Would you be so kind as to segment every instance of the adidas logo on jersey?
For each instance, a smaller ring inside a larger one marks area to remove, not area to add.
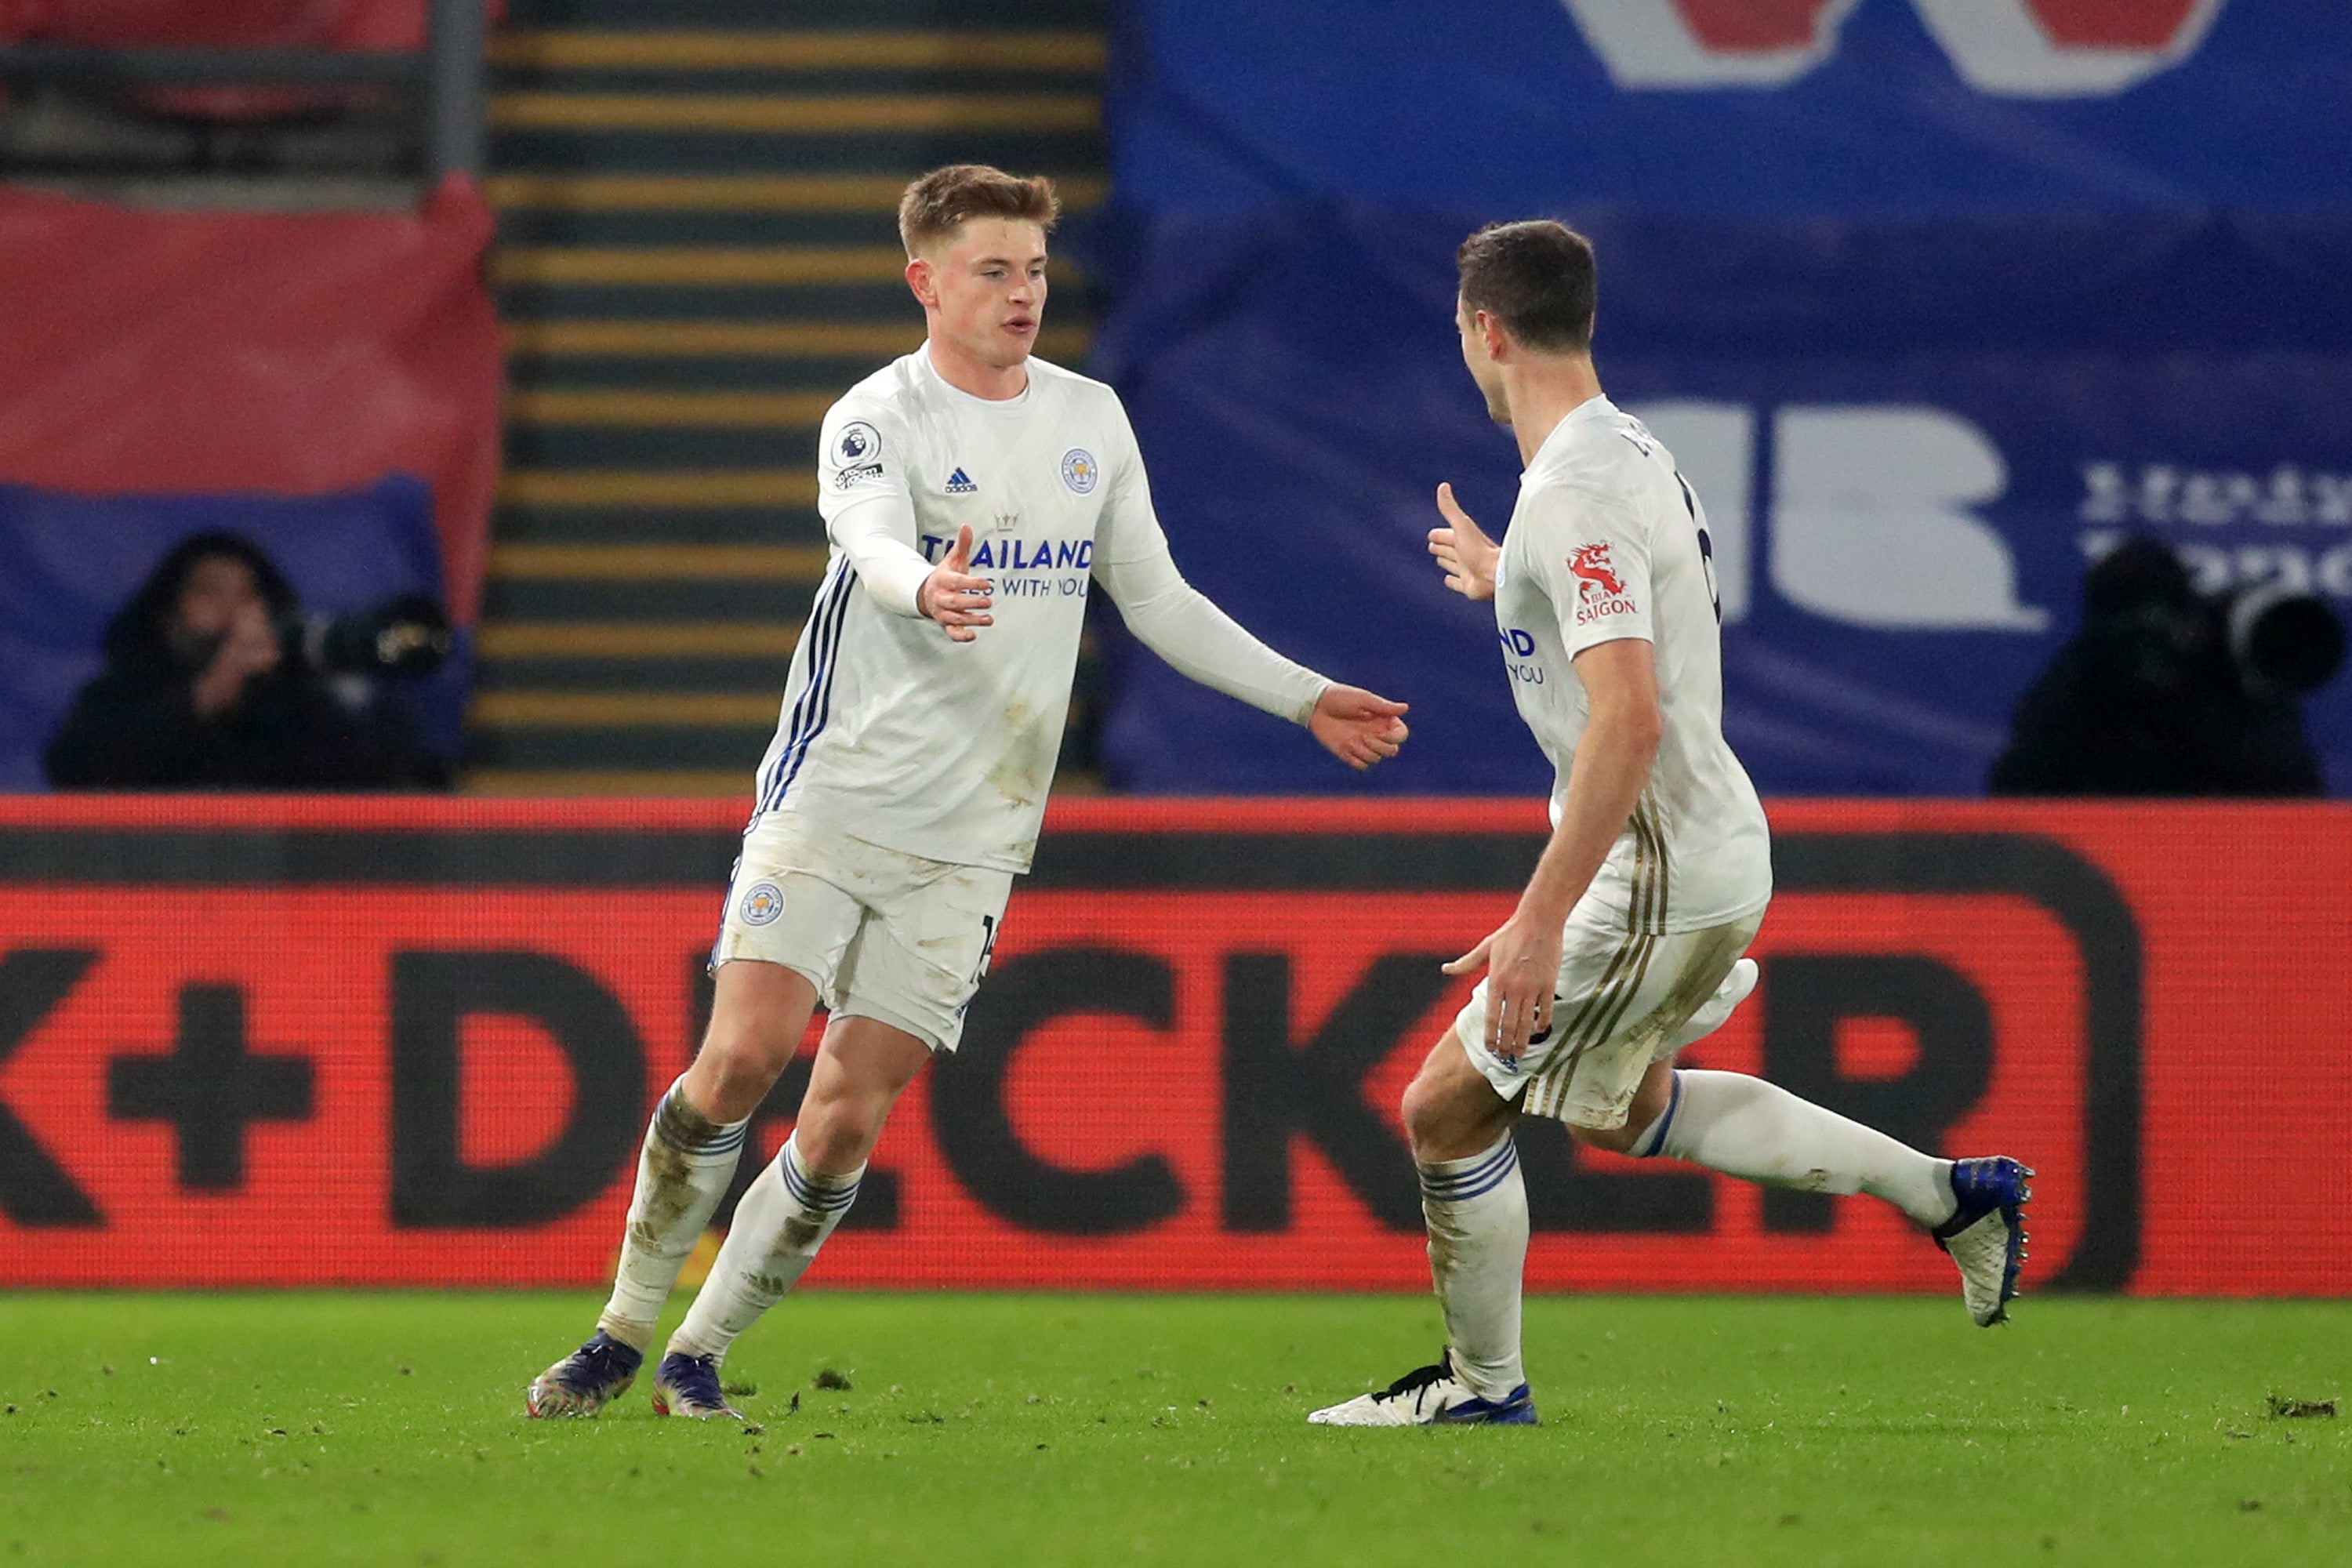
[[[946,493],[953,495],[976,493],[978,487],[966,474],[962,468],[959,467],[953,469],[945,487]]]

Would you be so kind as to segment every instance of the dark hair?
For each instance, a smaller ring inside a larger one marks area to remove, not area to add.
[[[1050,181],[1043,176],[1015,177],[986,164],[951,164],[932,171],[908,185],[898,207],[898,226],[902,242],[910,258],[933,241],[950,235],[971,218],[994,216],[1034,223],[1050,232],[1061,206]]]
[[[1462,299],[1470,310],[1488,311],[1523,346],[1540,353],[1590,352],[1597,293],[1596,267],[1591,245],[1585,237],[1555,220],[1531,220],[1487,226],[1469,237],[1456,252]]]
[[[239,533],[209,531],[185,538],[166,553],[110,624],[104,642],[108,657],[161,655],[167,646],[166,627],[188,581],[200,563],[217,558],[235,560],[247,566],[273,617],[284,618],[299,610],[299,598],[281,571],[257,545]]]
[[[2152,537],[2137,536],[2126,541],[2086,570],[2084,584],[2086,620],[2115,619],[2152,609],[2178,612],[2192,609],[2198,600],[2188,568],[2167,544]]]

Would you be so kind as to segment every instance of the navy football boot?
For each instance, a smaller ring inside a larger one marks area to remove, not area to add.
[[[576,1352],[547,1369],[531,1384],[527,1394],[527,1408],[531,1416],[592,1415],[631,1386],[642,1363],[642,1352],[600,1330]]]
[[[672,1351],[659,1362],[654,1378],[652,1400],[655,1414],[702,1419],[723,1418],[744,1420],[742,1414],[728,1404],[719,1383],[718,1358],[711,1356],[694,1356]]]
[[[1955,1160],[1949,1181],[1958,1205],[1953,1216],[1931,1231],[1934,1239],[1953,1259],[1962,1276],[1964,1301],[1972,1320],[1982,1328],[2007,1321],[2007,1304],[2017,1296],[2021,1271],[2028,1255],[2023,1210],[2031,1196],[2029,1180],[2035,1173],[2013,1158],[1997,1156]]]

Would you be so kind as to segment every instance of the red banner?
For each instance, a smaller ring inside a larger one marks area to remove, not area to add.
[[[593,1284],[607,1271],[650,1103],[685,1065],[709,994],[702,971],[742,809],[733,803],[18,800],[0,803],[0,1284]],[[898,1105],[860,1201],[814,1276],[829,1285],[1412,1289],[1426,1284],[1415,1185],[1393,1107],[1466,989],[1436,970],[1504,917],[1542,841],[1539,805],[1486,802],[1058,803],[955,1058],[940,1060]],[[1772,806],[1779,891],[1759,942],[1759,993],[1689,1060],[1754,1072],[1941,1153],[2014,1152],[2037,1167],[2032,1284],[2158,1294],[2336,1294],[2352,1290],[2352,1261],[2327,1239],[2352,1194],[2352,1063],[2339,1000],[2352,976],[2352,814],[2340,807],[1782,802]],[[1520,1128],[1535,1231],[1529,1278],[1540,1289],[1946,1289],[1949,1265],[1873,1201],[1761,1190],[1676,1165],[1577,1152],[1553,1125]],[[776,1149],[807,1075],[803,1057],[762,1111],[757,1144]]]
[[[415,215],[155,212],[17,189],[0,190],[0,481],[87,494],[232,492],[317,495],[365,487],[391,473],[414,474],[432,488],[450,610],[461,625],[474,621],[486,567],[488,519],[500,461],[503,337],[481,271],[493,219],[477,186],[454,175]]]

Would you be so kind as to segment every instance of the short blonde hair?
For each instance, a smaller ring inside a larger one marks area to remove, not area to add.
[[[911,258],[940,239],[950,237],[966,222],[976,217],[997,217],[1031,222],[1050,232],[1058,217],[1060,204],[1050,181],[1043,176],[1015,177],[986,164],[952,164],[934,170],[908,185],[898,207],[898,227],[903,245]]]

